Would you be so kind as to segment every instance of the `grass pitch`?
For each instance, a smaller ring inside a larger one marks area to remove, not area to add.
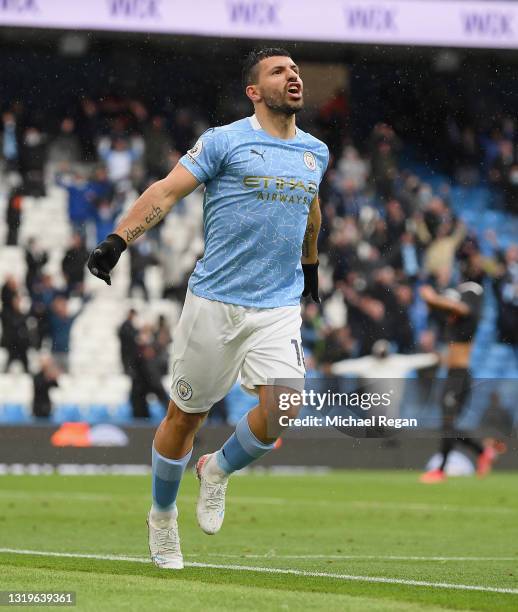
[[[498,473],[481,482],[473,478],[453,478],[443,485],[427,486],[417,483],[417,473],[352,471],[300,476],[246,475],[234,477],[229,485],[227,513],[223,530],[215,536],[207,536],[197,527],[194,510],[198,486],[192,474],[186,474],[180,492],[179,507],[182,548],[188,567],[182,571],[159,570],[148,562],[146,516],[149,505],[150,478],[121,476],[0,476],[0,590],[55,591],[71,590],[77,592],[77,609],[84,610],[249,610],[352,610],[356,611],[473,610],[518,610],[518,499],[517,474]]]

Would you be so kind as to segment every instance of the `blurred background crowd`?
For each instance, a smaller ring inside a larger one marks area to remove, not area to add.
[[[323,223],[319,241],[322,304],[303,304],[303,340],[309,372],[328,373],[333,362],[369,354],[376,340],[387,339],[395,353],[437,352],[444,342],[442,321],[430,316],[417,291],[424,282],[443,290],[464,280],[475,280],[486,287],[486,307],[473,356],[475,375],[485,377],[518,375],[518,127],[514,115],[500,112],[497,103],[471,97],[468,86],[435,105],[445,85],[420,92],[417,86],[410,101],[387,86],[383,91],[384,110],[371,97],[384,86],[381,76],[373,93],[364,82],[355,95],[344,85],[301,113],[299,125],[324,140],[331,150],[330,164],[320,189]],[[4,222],[3,245],[23,251],[25,276],[21,279],[5,270],[1,279],[1,341],[4,372],[26,371],[34,378],[33,415],[44,417],[51,415],[51,390],[70,369],[71,333],[87,305],[98,298],[91,279],[85,280],[85,263],[90,249],[113,230],[117,217],[150,184],[165,175],[207,127],[232,121],[249,112],[243,100],[224,94],[216,113],[212,104],[174,105],[170,99],[126,96],[106,92],[101,95],[68,95],[67,104],[44,109],[24,104],[17,98],[0,99],[1,116],[0,133],[1,191]],[[177,251],[164,222],[134,243],[123,256],[129,261],[128,280],[117,306],[119,318],[116,329],[120,355],[118,371],[130,381],[128,401],[133,417],[150,417],[150,403],[163,412],[168,400],[167,386],[168,362],[177,314],[182,304],[190,271],[203,250],[200,218],[190,219],[192,207],[181,201],[171,224],[193,226],[197,235],[187,240],[188,257]],[[65,203],[69,231],[57,266],[49,273],[50,246],[43,246],[46,224],[31,235],[20,235],[27,204],[40,211],[56,193]],[[213,419],[233,421],[246,409],[248,400],[238,396],[223,401],[213,412]],[[156,299],[167,305],[152,320],[138,321]],[[488,361],[488,347],[500,347]],[[175,305],[168,317],[167,304]]]

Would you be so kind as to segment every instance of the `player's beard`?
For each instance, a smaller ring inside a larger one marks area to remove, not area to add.
[[[264,95],[263,100],[268,109],[272,112],[289,116],[296,114],[303,108],[303,97],[299,101],[289,102],[281,96],[275,95]]]

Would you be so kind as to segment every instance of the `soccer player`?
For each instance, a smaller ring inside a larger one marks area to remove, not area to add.
[[[469,368],[470,357],[473,341],[481,314],[483,299],[483,286],[470,280],[459,284],[455,289],[448,290],[444,295],[440,294],[430,286],[421,286],[421,296],[431,310],[444,312],[446,316],[446,330],[448,343],[448,350],[446,358],[448,371],[441,398],[443,437],[441,443],[442,462],[439,468],[428,471],[421,476],[421,482],[429,484],[446,480],[445,468],[450,453],[458,442],[473,450],[477,456],[477,474],[482,477],[489,472],[496,454],[492,445],[484,446],[476,440],[455,429],[455,422],[459,417],[471,393],[471,376]]]
[[[200,458],[195,466],[200,486],[196,513],[200,528],[210,535],[218,532],[224,519],[225,495],[229,476],[271,451],[280,432],[278,417],[278,396],[283,390],[295,394],[303,389],[305,373],[300,334],[300,295],[309,295],[318,302],[318,269],[317,240],[321,219],[317,189],[327,167],[329,154],[325,144],[296,127],[295,114],[303,108],[303,83],[297,66],[286,50],[270,48],[248,54],[243,70],[245,93],[254,106],[255,114],[224,126],[208,129],[165,179],[156,182],[143,193],[109,236],[92,253],[87,264],[92,273],[110,284],[110,273],[126,246],[162,219],[175,203],[204,183],[204,218],[205,254],[193,272],[173,344],[171,399],[168,410],[155,435],[152,452],[152,506],[148,516],[149,544],[152,561],[159,567],[177,569],[184,567],[178,532],[176,499],[182,475],[190,458],[194,437],[212,405],[226,395],[240,374],[243,388],[258,395],[258,405],[243,417],[221,449]]]

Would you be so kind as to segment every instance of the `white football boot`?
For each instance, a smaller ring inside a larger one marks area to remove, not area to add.
[[[223,523],[225,511],[225,495],[228,483],[228,476],[218,467],[216,462],[215,453],[203,455],[196,464],[196,472],[200,485],[199,494],[196,511],[198,523],[201,528],[206,534],[213,535],[219,531]]]
[[[152,562],[159,568],[168,569],[183,569],[184,565],[183,558],[180,547],[180,541],[177,520],[178,512],[176,509],[169,520],[153,520],[152,513],[148,513],[147,523],[148,527],[149,547]]]

